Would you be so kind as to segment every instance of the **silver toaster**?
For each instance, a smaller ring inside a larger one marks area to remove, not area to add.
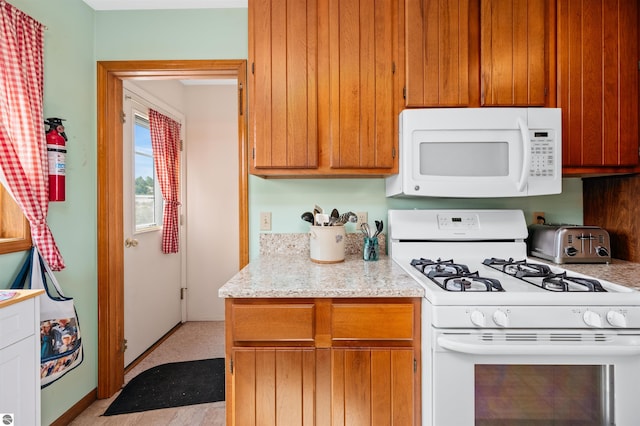
[[[600,227],[592,226],[568,225],[533,225],[529,226],[529,235],[527,243],[529,255],[552,261],[556,263],[609,263],[611,259],[610,241],[608,232]]]

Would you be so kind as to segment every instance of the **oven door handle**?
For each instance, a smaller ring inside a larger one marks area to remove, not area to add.
[[[467,342],[451,338],[447,336],[439,336],[436,341],[440,347],[451,351],[465,354],[482,355],[569,355],[592,356],[631,356],[640,355],[640,345],[636,343],[620,344],[548,344],[519,344],[515,343],[507,344],[488,343],[482,344]]]
[[[529,134],[529,130],[527,124],[521,119],[523,118],[518,118],[517,122],[522,136],[523,148],[523,159],[522,170],[520,178],[518,184],[517,189],[518,193],[523,191],[527,183],[531,160],[531,143]]]

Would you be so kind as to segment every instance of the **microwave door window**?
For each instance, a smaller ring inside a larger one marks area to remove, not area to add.
[[[466,142],[433,142],[420,143],[419,156],[420,174],[424,176],[469,177],[504,177],[509,176],[509,143],[497,141],[484,142],[480,141]]]

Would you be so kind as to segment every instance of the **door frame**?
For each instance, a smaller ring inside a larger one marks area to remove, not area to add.
[[[98,375],[97,398],[108,398],[121,389],[124,382],[124,269],[122,175],[122,140],[123,136],[122,107],[123,79],[147,79],[236,78],[238,83],[239,207],[239,269],[245,266],[249,260],[248,223],[248,184],[246,74],[247,60],[144,60],[140,61],[97,61],[97,231],[98,315]]]

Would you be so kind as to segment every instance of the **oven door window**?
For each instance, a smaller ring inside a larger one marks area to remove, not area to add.
[[[613,377],[613,366],[591,365],[493,365],[475,364],[475,426],[487,426],[508,425],[512,426],[525,425],[531,426],[542,425],[566,426],[573,425],[604,425],[612,411],[612,402],[610,397],[613,391],[609,378]]]

